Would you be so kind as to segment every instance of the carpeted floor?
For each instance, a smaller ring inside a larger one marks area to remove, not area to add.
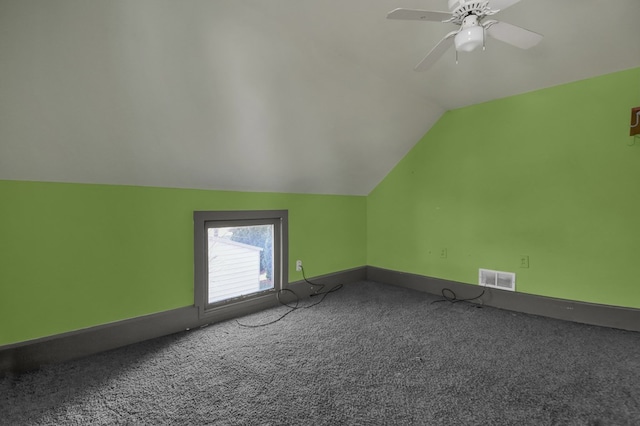
[[[315,307],[297,310],[274,324],[258,328],[243,328],[235,320],[135,345],[29,373],[0,379],[0,423],[10,425],[165,424],[188,425],[632,425],[640,425],[640,334],[548,319],[464,303],[432,303],[437,297],[410,290],[369,282],[350,283]],[[239,319],[244,324],[267,323],[285,313],[288,308],[280,307]]]

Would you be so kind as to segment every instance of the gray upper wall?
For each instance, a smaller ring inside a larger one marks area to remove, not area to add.
[[[401,4],[391,0],[344,1],[172,0],[0,0],[0,179],[122,184],[209,189],[367,195],[447,110],[640,65],[640,28],[634,20],[640,15],[640,2],[634,0],[599,1],[595,0],[525,0],[500,13],[498,18],[543,33],[546,39],[533,49],[522,51],[491,39],[486,51],[461,54],[456,66],[453,51],[426,73],[415,73],[413,67],[445,33],[453,29],[449,24],[386,20],[386,12],[396,7],[446,10],[446,0],[405,1]]]

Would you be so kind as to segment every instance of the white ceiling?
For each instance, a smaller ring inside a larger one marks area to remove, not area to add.
[[[461,55],[456,66],[452,49],[431,70],[419,74],[412,69],[453,25],[440,23],[386,20],[386,12],[397,7],[447,10],[446,0],[33,0],[0,0],[0,179],[122,184],[214,189],[364,195],[370,192],[446,110],[630,68],[640,66],[640,0],[523,0],[495,17],[543,34],[542,44],[526,51],[489,39],[486,50]]]

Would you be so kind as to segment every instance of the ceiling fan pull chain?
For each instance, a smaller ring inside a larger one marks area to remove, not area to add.
[[[484,52],[486,49],[485,45],[486,35],[486,30],[483,26],[482,28],[483,36],[482,44],[482,48]]]

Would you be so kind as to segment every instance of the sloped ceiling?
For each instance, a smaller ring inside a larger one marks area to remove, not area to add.
[[[0,0],[0,179],[120,184],[209,189],[367,195],[446,110],[634,67],[640,66],[640,0],[524,0],[499,14],[496,18],[542,33],[545,37],[541,44],[526,52],[491,39],[486,50],[461,55],[456,66],[453,49],[430,70],[419,74],[412,69],[441,37],[454,28],[450,24],[386,20],[387,11],[399,7],[447,11],[446,0],[321,0]]]

